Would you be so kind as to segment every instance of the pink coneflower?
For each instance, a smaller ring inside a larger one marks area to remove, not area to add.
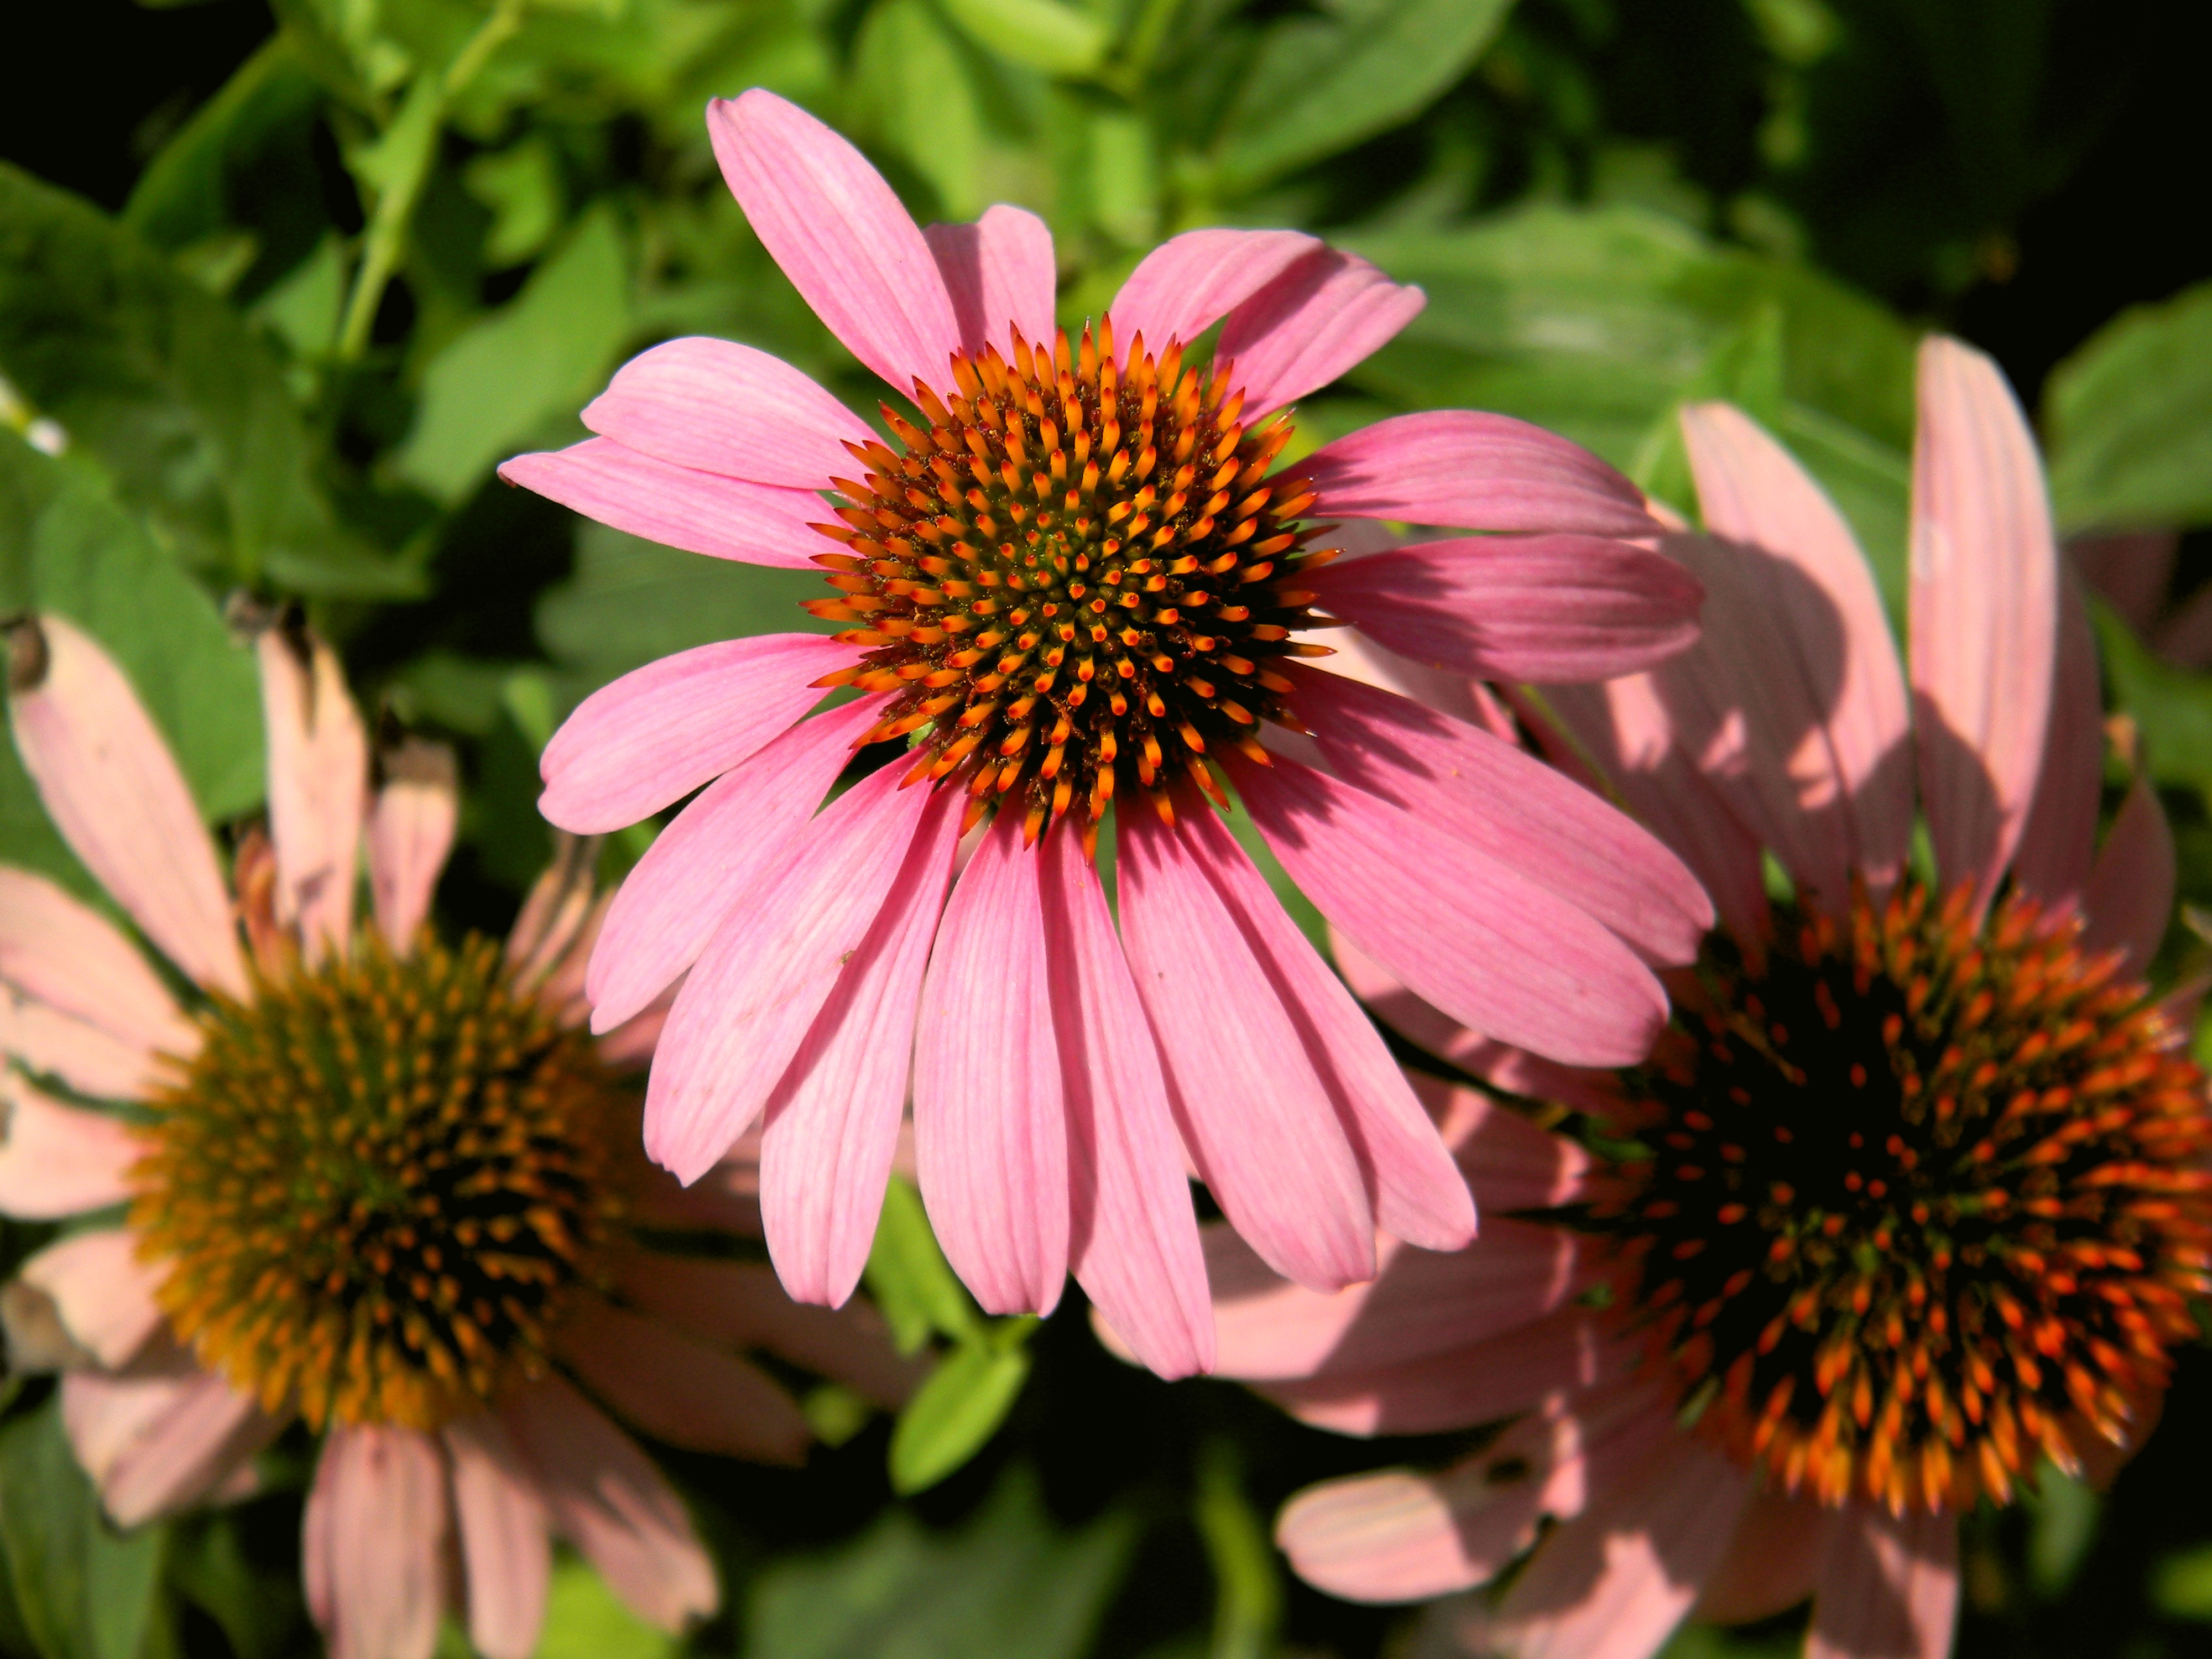
[[[625,1020],[688,969],[650,1079],[646,1146],[687,1181],[764,1119],[762,1184],[770,1252],[794,1296],[836,1304],[866,1256],[910,1076],[921,1186],[951,1261],[989,1310],[1050,1310],[1068,1268],[1156,1370],[1178,1375],[1209,1363],[1210,1318],[1184,1158],[1265,1259],[1301,1282],[1332,1288],[1372,1274],[1374,1226],[1427,1247],[1457,1248],[1475,1226],[1466,1185],[1363,1015],[1296,929],[1212,805],[1230,782],[1289,872],[1346,932],[1469,1025],[1568,1060],[1604,1065],[1640,1059],[1665,1017],[1651,963],[1686,961],[1711,911],[1680,863],[1619,813],[1483,732],[1312,667],[1327,649],[1291,637],[1329,614],[1417,656],[1516,681],[1590,680],[1650,665],[1692,638],[1698,588],[1672,561],[1623,538],[1656,533],[1634,488],[1585,451],[1515,420],[1455,410],[1379,422],[1280,471],[1291,400],[1332,380],[1396,332],[1424,301],[1364,263],[1292,231],[1197,230],[1155,249],[1079,339],[1054,329],[1052,238],[1035,216],[995,206],[975,224],[919,228],[857,150],[793,106],[757,89],[708,112],[723,173],[763,241],[830,328],[920,414],[883,410],[896,450],[800,374],[744,345],[688,338],[637,357],[584,414],[598,438],[507,463],[502,475],[618,527],[711,556],[828,571],[836,596],[809,606],[848,631],[735,640],[658,661],[591,696],[545,750],[544,812],[580,833],[625,825],[700,790],[621,890],[586,981],[600,1029]],[[1435,541],[1332,569],[1321,517],[1395,519],[1509,533]],[[890,739],[911,750],[815,811],[856,746]],[[1108,806],[1117,804],[1119,932],[1093,860]],[[954,886],[956,843],[992,817]],[[1211,368],[1185,360],[1220,321]],[[838,685],[860,700],[801,719]],[[1272,734],[1311,730],[1297,760]]]
[[[1956,1516],[1978,1501],[2010,1502],[2040,1460],[2108,1471],[2154,1420],[2174,1344],[2196,1338],[2187,1299],[2208,1290],[2208,1101],[2178,1019],[2142,983],[2172,901],[2172,855],[2154,795],[2139,781],[2094,857],[2101,744],[2096,669],[2078,599],[2062,584],[2031,434],[1993,364],[1941,338],[1923,348],[1914,483],[1910,696],[1869,570],[1838,514],[1786,453],[1736,410],[1707,404],[1684,422],[1711,541],[1684,540],[1710,593],[1702,642],[1652,672],[1548,699],[1583,750],[1704,874],[1727,921],[1676,988],[1681,1012],[1644,1068],[1567,1068],[1469,1032],[1355,948],[1340,957],[1355,988],[1404,1034],[1500,1092],[1540,1103],[1534,1120],[1479,1090],[1423,1082],[1491,1218],[1478,1245],[1456,1256],[1397,1253],[1373,1285],[1328,1297],[1277,1281],[1231,1237],[1212,1239],[1224,1371],[1255,1381],[1306,1419],[1354,1433],[1431,1431],[1514,1418],[1481,1454],[1437,1474],[1395,1471],[1326,1483],[1291,1500],[1278,1532],[1297,1569],[1322,1587],[1361,1599],[1425,1599],[1490,1580],[1557,1522],[1501,1596],[1445,1604],[1431,1628],[1478,1651],[1641,1659],[1688,1613],[1746,1620],[1814,1598],[1808,1654],[1937,1659],[1948,1651],[1957,1592]],[[1911,860],[1916,774],[1936,873]],[[1770,900],[1760,871],[1770,853],[1796,884],[1791,898]]]
[[[366,736],[329,649],[279,629],[258,640],[269,744],[270,830],[240,844],[233,896],[181,774],[118,666],[76,627],[52,616],[15,622],[10,633],[15,740],[58,829],[139,930],[193,988],[182,1001],[122,931],[40,875],[0,867],[0,985],[4,987],[0,1212],[50,1221],[128,1204],[125,1220],[95,1219],[32,1256],[0,1295],[13,1367],[58,1367],[65,1430],[114,1520],[125,1526],[252,1489],[253,1456],[295,1419],[323,1434],[304,1522],[307,1604],[338,1659],[427,1659],[435,1643],[453,1554],[471,1639],[491,1659],[523,1659],[536,1648],[556,1534],[575,1545],[640,1616],[672,1631],[714,1608],[717,1579],[678,1496],[599,1403],[668,1443],[772,1462],[799,1462],[810,1436],[793,1400],[736,1349],[766,1346],[890,1401],[911,1381],[860,1307],[836,1315],[790,1304],[765,1266],[651,1253],[629,1233],[632,1220],[743,1225],[727,1181],[687,1195],[635,1153],[636,1098],[617,1075],[649,1054],[659,1009],[596,1042],[582,1030],[582,955],[599,921],[583,848],[570,847],[534,891],[505,949],[477,935],[447,950],[423,926],[456,821],[451,756],[425,743],[398,749],[372,801]],[[365,842],[375,927],[355,929],[355,869]],[[72,1103],[52,1088],[131,1104],[126,1115]]]

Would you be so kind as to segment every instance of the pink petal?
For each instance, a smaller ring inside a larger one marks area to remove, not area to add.
[[[1070,1255],[1075,1275],[1096,1306],[1148,1368],[1170,1379],[1212,1369],[1214,1355],[1212,1315],[1194,1213],[1158,1055],[1091,860],[1072,819],[1050,829],[1042,848],[1042,896],[1051,1012],[1066,1110],[1068,1155],[1073,1184]]]
[[[852,754],[852,743],[881,716],[881,699],[867,698],[798,722],[723,775],[678,815],[623,881],[591,953],[585,985],[596,1032],[607,1033],[649,1006],[693,963],[735,907],[745,901],[757,879],[806,829],[817,806]]]
[[[304,1518],[302,1553],[311,1609],[327,1641],[331,1659],[430,1659],[443,1610],[445,1554],[451,1524],[444,1462],[437,1442],[418,1431],[392,1425],[340,1425],[324,1441]]]
[[[15,672],[11,710],[15,744],[51,818],[76,855],[161,951],[198,983],[240,998],[247,994],[247,978],[214,846],[170,750],[119,668],[95,641],[60,617],[46,615],[15,629]]]
[[[1445,1433],[1486,1423],[1533,1407],[1549,1395],[1596,1383],[1607,1362],[1620,1370],[1622,1358],[1602,1338],[1595,1318],[1587,1310],[1570,1306],[1523,1327],[1474,1343],[1392,1364],[1370,1367],[1333,1364],[1311,1377],[1261,1384],[1260,1390],[1304,1423],[1336,1432],[1360,1436]]]
[[[459,796],[454,755],[448,745],[410,738],[382,756],[380,764],[386,780],[371,808],[367,835],[367,853],[374,911],[380,931],[395,951],[408,950],[428,918],[437,881],[451,848],[458,820]]]
[[[2099,854],[2083,898],[2087,921],[2081,940],[2085,948],[2094,951],[2118,949],[2125,953],[2125,973],[2139,978],[2148,973],[2172,916],[2177,878],[2175,847],[2162,807],[2147,777],[2138,775]]]
[[[520,1389],[501,1413],[536,1478],[556,1529],[591,1561],[618,1596],[642,1618],[665,1630],[678,1631],[714,1611],[720,1599],[714,1565],[700,1543],[681,1499],[641,1450],[570,1385],[554,1376]]]
[[[803,1300],[838,1306],[850,1295],[870,1253],[908,1097],[917,1010],[951,877],[964,797],[957,790],[932,791],[906,858],[865,939],[806,1032],[795,1057],[768,1101],[759,1162],[763,1220],[772,1258],[786,1287]]]
[[[1050,344],[1055,335],[1054,307],[1057,275],[1053,239],[1043,221],[1024,210],[1001,204],[988,209],[975,223],[930,224],[922,230],[942,276],[957,324],[962,348],[973,358],[988,344],[1010,358],[1012,345],[1009,325],[1029,343]]]
[[[99,1027],[124,1044],[188,1057],[198,1050],[198,1030],[181,1016],[175,1000],[139,951],[107,920],[41,875],[0,866],[0,981],[58,1012]]]
[[[1216,228],[1184,232],[1153,249],[1135,268],[1109,306],[1119,356],[1127,359],[1133,340],[1140,333],[1156,357],[1171,341],[1193,342],[1217,320],[1261,290],[1294,264],[1322,246],[1314,236],[1290,230],[1249,230]]]
[[[1959,1599],[1958,1522],[1954,1516],[1916,1510],[1899,1519],[1871,1506],[1856,1505],[1833,1528],[1835,1535],[1820,1564],[1805,1659],[1945,1659],[1950,1651]]]
[[[1398,334],[1425,305],[1425,294],[1417,287],[1396,285],[1368,261],[1328,248],[1311,250],[1228,314],[1215,355],[1221,362],[1235,362],[1237,380],[1246,395],[1243,418],[1249,422],[1331,383]]]
[[[141,1141],[118,1118],[57,1102],[18,1077],[0,1078],[0,1212],[22,1220],[52,1220],[122,1201],[131,1192],[126,1176],[144,1150]]]
[[[914,1098],[917,1165],[922,1196],[945,1257],[988,1313],[1048,1312],[1059,1301],[1066,1271],[1069,1215],[1067,1140],[1058,1048],[1051,1028],[1050,988],[1057,966],[1047,959],[1036,854],[1021,845],[1021,815],[1004,810],[963,871],[945,909],[922,995],[914,1062]]]
[[[805,1419],[788,1395],[757,1367],[633,1312],[615,1307],[595,1297],[584,1297],[573,1305],[556,1335],[556,1349],[580,1380],[632,1423],[667,1444],[767,1462],[802,1463],[811,1437]]]
[[[1211,810],[1200,804],[1181,812],[1172,830],[1141,805],[1117,817],[1118,882],[1122,935],[1129,968],[1158,1046],[1170,1105],[1186,1150],[1231,1222],[1272,1266],[1299,1282],[1329,1291],[1374,1274],[1373,1212],[1364,1175],[1329,1093],[1316,1073],[1252,927],[1249,884],[1224,876],[1244,858],[1224,835],[1206,834]]]
[[[1510,416],[1467,410],[1440,410],[1390,417],[1334,441],[1295,467],[1320,494],[1315,516],[1370,518],[1488,531],[1635,537],[1657,531],[1635,485],[1598,458],[1562,437]]]
[[[282,1431],[283,1420],[263,1414],[254,1402],[214,1373],[201,1370],[187,1352],[165,1341],[158,1353],[147,1355],[125,1372],[74,1371],[63,1377],[60,1389],[63,1422],[78,1460],[101,1491],[104,1506],[116,1524],[131,1528],[213,1498]]]
[[[61,1012],[40,1001],[23,998],[11,987],[0,982],[0,1054],[14,1059],[24,1071],[35,1075],[52,1074],[76,1093],[109,1099],[143,1100],[169,1074],[157,1055],[100,1027]]]
[[[1698,1618],[1723,1624],[1752,1623],[1774,1616],[1803,1602],[1812,1595],[1820,1567],[1838,1526],[1855,1524],[1841,1512],[1769,1489],[1757,1493],[1745,1510],[1727,1555],[1705,1585],[1694,1610]]]
[[[549,820],[579,835],[603,833],[629,825],[666,806],[756,753],[803,716],[825,694],[811,682],[852,662],[854,649],[814,635],[788,633],[722,641],[662,658],[599,688],[572,713],[547,744],[539,765],[546,787],[538,805]]]
[[[826,504],[814,490],[753,483],[672,465],[608,439],[594,437],[556,452],[538,452],[514,457],[499,466],[499,476],[617,529],[677,549],[745,563],[814,571],[813,556],[831,545],[811,524],[830,520]]]
[[[903,767],[889,766],[869,776],[834,801],[762,876],[759,888],[779,895],[777,903],[743,908],[726,920],[684,983],[664,1030],[648,1084],[644,1129],[647,1153],[687,1183],[708,1171],[757,1117],[890,894],[933,791],[897,789]]]
[[[2036,786],[2014,860],[2014,880],[2051,907],[2079,901],[2090,878],[2102,788],[2105,739],[2102,696],[2095,641],[2079,581],[2062,568],[2059,582],[2057,661],[2054,669],[2050,721]]]
[[[1257,827],[1293,879],[1356,945],[1433,1006],[1488,1036],[1572,1065],[1632,1065],[1644,1057],[1668,1016],[1665,995],[1645,967],[1603,926],[1499,860],[1379,798],[1285,757],[1264,769],[1238,757],[1229,768]]]
[[[1500,1104],[1480,1091],[1416,1074],[1413,1079],[1415,1092],[1439,1126],[1483,1208],[1496,1212],[1554,1208],[1587,1200],[1594,1160],[1576,1143],[1540,1128],[1518,1111]]]
[[[643,352],[619,368],[606,390],[581,412],[584,425],[602,436],[669,465],[757,483],[818,491],[852,466],[846,443],[866,444],[875,436],[866,424],[804,373],[757,348],[717,338],[694,337],[670,341]]]
[[[927,243],[889,185],[849,142],[786,100],[756,87],[735,100],[710,100],[707,120],[717,161],[754,231],[815,313],[860,362],[906,396],[917,378],[934,386],[945,383],[949,354],[962,343],[953,307]]]
[[[368,738],[334,652],[319,640],[270,627],[257,641],[264,720],[267,727],[269,816],[276,864],[276,911],[278,922],[298,929],[309,961],[346,948],[351,928],[356,867],[368,787]]]
[[[1692,960],[1714,920],[1713,906],[1686,867],[1656,837],[1589,791],[1492,734],[1402,698],[1336,676],[1293,665],[1293,708],[1310,726],[1335,774],[1346,782],[1449,828],[1452,835],[1540,884],[1607,927],[1652,963],[1679,963]]]
[[[1986,895],[2010,862],[2035,787],[2051,707],[2057,635],[2057,556],[2042,471],[2027,422],[1998,368],[1985,355],[1944,337],[1929,337],[1921,345],[1911,539],[1911,681],[1916,695],[1921,792],[1939,869],[1945,882],[1973,879]]]
[[[22,1284],[48,1297],[66,1333],[100,1365],[113,1370],[128,1363],[162,1328],[162,1316],[154,1295],[169,1272],[167,1263],[147,1263],[137,1255],[137,1235],[125,1228],[100,1228],[72,1234],[43,1248],[23,1262],[17,1273]]]
[[[441,1437],[451,1467],[452,1489],[465,1574],[465,1601],[471,1642],[486,1659],[531,1659],[543,1626],[551,1567],[550,1519],[523,1456],[501,1419],[485,1412],[446,1424]]]

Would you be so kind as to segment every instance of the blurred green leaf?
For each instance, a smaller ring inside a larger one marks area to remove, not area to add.
[[[533,1659],[665,1659],[682,1650],[680,1641],[642,1620],[613,1594],[598,1572],[584,1562],[565,1555],[555,1564],[547,1600],[544,1631]]]
[[[2184,670],[2154,656],[2116,612],[2100,599],[2092,598],[2091,607],[2112,706],[2133,717],[2142,738],[2144,762],[2150,776],[2160,784],[2202,789],[2212,787],[2212,677]]]
[[[155,1524],[121,1534],[107,1522],[62,1430],[58,1401],[52,1401],[0,1426],[0,1537],[23,1623],[46,1659],[140,1659],[155,1607],[167,1528]]]
[[[2188,527],[2212,522],[2212,283],[2203,283],[2160,305],[2134,307],[2103,328],[2053,371],[2045,393],[2045,411],[2051,483],[2057,517],[2063,528]]]
[[[1110,42],[1107,27],[1097,16],[1055,0],[941,0],[950,15],[980,44],[1012,62],[1051,75],[1073,77],[1090,76],[1099,68]]]
[[[1282,1613],[1283,1592],[1280,1571],[1267,1526],[1242,1488],[1236,1450],[1230,1441],[1211,1442],[1201,1458],[1192,1513],[1216,1579],[1216,1606],[1209,1659],[1267,1659],[1273,1654]]]
[[[1020,1470],[1003,1479],[986,1505],[958,1533],[933,1533],[904,1510],[893,1510],[854,1542],[819,1558],[777,1563],[759,1576],[747,1615],[743,1652],[752,1659],[1075,1659],[1086,1651],[1104,1607],[1126,1565],[1135,1528],[1129,1516],[1114,1512],[1072,1534],[1058,1528],[1039,1502],[1033,1477]]]
[[[927,1489],[965,1464],[994,1434],[1012,1407],[1028,1376],[1031,1360],[1025,1349],[963,1343],[940,1361],[898,1414],[890,1448],[889,1468],[893,1490],[905,1496]]]
[[[853,89],[865,136],[872,136],[893,150],[929,183],[949,216],[971,217],[982,209],[982,116],[977,91],[961,49],[927,0],[882,0],[866,15],[854,48]]]
[[[468,191],[493,212],[493,223],[484,242],[484,261],[496,269],[516,264],[535,255],[559,229],[563,207],[562,184],[552,146],[541,133],[504,149],[478,156],[469,164],[464,176]]]
[[[981,1318],[945,1261],[931,1229],[921,1198],[911,1183],[895,1175],[889,1182],[866,1272],[869,1291],[887,1321],[899,1351],[909,1354],[918,1352],[935,1332],[962,1341],[979,1341],[983,1329]]]
[[[2155,1608],[2171,1617],[2197,1621],[2212,1621],[2212,1546],[2203,1546],[2172,1555],[2159,1563],[2151,1578],[2150,1599]]]
[[[279,1659],[298,1639],[307,1611],[295,1579],[288,1573],[272,1579],[265,1566],[251,1559],[241,1540],[240,1519],[235,1510],[220,1510],[182,1519],[173,1526],[167,1573],[173,1587],[219,1625],[237,1659]]]
[[[2027,1552],[2028,1572],[2038,1592],[2049,1600],[2060,1596],[2076,1576],[2095,1538],[2102,1503],[2097,1492],[2084,1481],[2066,1475],[2047,1462],[2038,1470],[2036,1491],[2027,1499],[2032,1523]]]

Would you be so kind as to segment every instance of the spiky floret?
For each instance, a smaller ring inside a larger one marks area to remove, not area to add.
[[[1293,725],[1281,702],[1291,685],[1271,664],[1282,656],[1327,653],[1290,635],[1318,623],[1297,575],[1337,555],[1306,546],[1320,527],[1300,526],[1315,497],[1304,479],[1267,474],[1292,434],[1286,416],[1247,428],[1231,364],[1200,371],[1172,340],[1155,358],[1138,335],[1118,368],[1109,318],[1073,343],[1063,329],[1050,350],[1013,335],[1011,362],[988,346],[978,359],[955,355],[949,392],[916,384],[926,429],[884,409],[904,453],[878,443],[847,446],[866,468],[861,481],[838,479],[840,525],[817,526],[848,550],[819,556],[840,596],[808,604],[816,615],[858,625],[836,636],[862,650],[860,663],[823,681],[897,695],[863,743],[910,736],[918,751],[908,780],[960,782],[974,798],[969,817],[1020,790],[1030,842],[1058,815],[1078,811],[1094,826],[1117,792],[1138,787],[1167,814],[1170,782],[1185,773],[1219,798],[1205,756],[1230,744],[1266,763],[1255,733],[1262,720]]]
[[[273,1411],[294,1407],[310,1422],[386,1422],[427,1429],[484,1402],[514,1374],[543,1367],[547,1331],[617,1209],[610,1191],[620,1094],[584,1033],[563,1027],[543,1001],[510,984],[495,944],[474,935],[456,951],[428,942],[402,958],[374,938],[326,963],[262,980],[250,1002],[219,999],[199,1017],[204,1042],[181,1079],[156,1097],[130,1215],[145,1258],[168,1268],[157,1297],[178,1334],[209,1365]]]
[[[1785,909],[1768,947],[1749,957],[1723,945],[1708,955],[1682,1018],[1632,1083],[1640,1154],[1595,1221],[1620,1240],[1616,1291],[1681,1378],[1705,1427],[1785,1486],[1832,1503],[1859,1496],[1902,1510],[2006,1501],[2039,1453],[2071,1469],[2091,1437],[2125,1447],[2168,1376],[2170,1347],[2197,1334],[2186,1299],[2211,1291],[2212,1205],[2206,1081],[2158,1005],[2112,956],[2084,953],[2078,923],[2014,896],[1978,922],[1966,889],[1941,900],[1909,881],[1879,910],[1860,897],[1846,923]]]

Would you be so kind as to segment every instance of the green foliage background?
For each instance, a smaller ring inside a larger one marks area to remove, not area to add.
[[[1686,398],[1729,396],[1782,434],[1834,494],[1899,600],[1915,335],[1945,325],[1996,351],[2039,419],[2067,530],[2178,532],[2179,556],[2100,620],[2112,704],[2134,719],[2181,836],[2185,898],[2212,905],[2212,683],[2186,624],[2212,563],[2212,304],[2200,80],[2212,36],[2203,7],[2082,0],[82,0],[15,41],[0,143],[0,607],[50,607],[89,626],[126,664],[217,824],[258,804],[261,738],[251,665],[222,620],[234,595],[299,602],[342,649],[372,712],[459,744],[470,791],[460,850],[440,896],[448,925],[501,927],[548,849],[534,807],[536,750],[568,706],[605,680],[664,653],[737,632],[803,626],[807,578],[698,560],[587,524],[489,478],[500,457],[580,435],[575,412],[626,354],[682,332],[723,334],[776,351],[869,410],[874,393],[753,240],[714,171],[700,117],[705,98],[763,84],[806,104],[860,142],[924,220],[1019,201],[1053,224],[1068,320],[1092,313],[1160,236],[1212,222],[1312,226],[1429,290],[1430,307],[1405,335],[1303,410],[1310,442],[1401,409],[1473,404],[1553,425],[1692,507],[1672,414]],[[797,1474],[667,1455],[724,1563],[726,1613],[682,1644],[638,1626],[579,1564],[561,1566],[544,1652],[550,1659],[733,1652],[769,1659],[1374,1655],[1397,1638],[1403,1615],[1334,1603],[1290,1581],[1266,1542],[1273,1506],[1307,1480],[1389,1460],[1443,1460],[1449,1440],[1364,1445],[1304,1431],[1224,1384],[1160,1385],[1098,1351],[1077,1299],[1044,1323],[982,1320],[943,1267],[911,1193],[896,1187],[868,1279],[906,1343],[942,1353],[937,1376],[895,1425],[825,1389],[807,1402],[828,1444]],[[295,1582],[303,1443],[270,1455],[263,1496],[234,1510],[121,1537],[101,1522],[40,1385],[10,1386],[0,1451],[0,1654],[61,1659],[269,1658],[314,1650]],[[1969,1522],[1962,1654],[2179,1656],[2212,1648],[2212,1513],[2196,1498],[2212,1461],[2212,1370],[2191,1354],[2153,1449],[2103,1496],[2054,1478],[2029,1504]],[[0,750],[0,856],[97,892],[46,824],[11,750]],[[1685,1632],[1675,1656],[1794,1652],[1791,1620],[1750,1633]],[[609,847],[610,877],[650,842],[649,825]],[[2197,966],[2203,947],[2177,927],[2166,966]],[[47,1231],[9,1227],[10,1260]]]

